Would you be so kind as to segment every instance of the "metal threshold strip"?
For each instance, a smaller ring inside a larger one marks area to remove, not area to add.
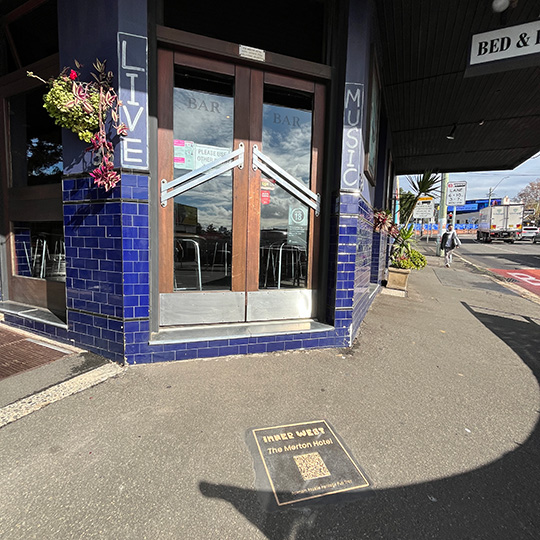
[[[253,145],[253,170],[259,169],[268,176],[273,179],[284,189],[296,198],[314,210],[318,217],[320,213],[320,194],[316,194],[308,188],[301,182],[288,173],[278,165],[274,161],[259,150],[257,145]]]
[[[165,208],[168,200],[229,171],[237,166],[242,170],[244,163],[244,146],[241,142],[238,149],[210,163],[191,172],[181,176],[169,182],[163,178],[161,182],[161,206]]]
[[[61,328],[67,329],[68,326],[66,322],[56,315],[56,314],[45,308],[39,308],[37,307],[10,301],[0,302],[0,313],[19,316]]]
[[[273,321],[254,323],[245,323],[174,327],[164,328],[151,335],[149,345],[168,344],[187,342],[208,341],[220,339],[230,339],[297,333],[328,332],[335,328],[311,319],[298,320]]]

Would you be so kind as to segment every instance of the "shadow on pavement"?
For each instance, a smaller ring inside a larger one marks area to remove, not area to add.
[[[538,421],[533,432],[524,444],[488,465],[466,473],[430,482],[389,489],[375,490],[375,496],[339,504],[329,504],[282,510],[271,513],[265,512],[261,505],[261,494],[253,490],[226,485],[201,482],[199,488],[203,496],[225,500],[242,514],[270,540],[294,539],[298,540],[326,539],[356,540],[360,538],[393,540],[452,539],[526,540],[540,537],[540,442]],[[464,307],[486,327],[508,345],[523,361],[538,379],[540,375],[540,325],[533,318],[479,308],[463,303]]]

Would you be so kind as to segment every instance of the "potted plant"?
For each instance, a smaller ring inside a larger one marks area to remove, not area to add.
[[[120,175],[114,169],[114,148],[106,128],[106,121],[109,114],[112,120],[112,125],[115,135],[124,136],[128,133],[127,125],[119,121],[119,109],[122,105],[112,86],[113,73],[106,70],[106,62],[97,60],[93,65],[95,72],[91,74],[94,80],[87,82],[81,81],[79,72],[67,67],[57,76],[46,81],[32,72],[27,72],[28,76],[36,78],[49,86],[49,90],[44,96],[44,107],[56,124],[73,132],[82,140],[90,144],[86,151],[92,151],[94,169],[89,173],[95,183],[109,191],[120,181]],[[76,69],[83,67],[75,60]]]
[[[414,231],[412,223],[409,227],[402,227],[394,237],[394,243],[392,247],[390,258],[390,265],[388,269],[388,273],[387,288],[402,290],[407,290],[407,285],[410,272],[414,269],[420,269],[425,267],[427,263],[426,259],[420,252],[412,247]]]

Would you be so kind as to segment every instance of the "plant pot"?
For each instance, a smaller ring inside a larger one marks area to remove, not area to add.
[[[389,267],[388,270],[388,278],[386,287],[392,289],[407,291],[407,284],[409,276],[411,269],[404,269]]]

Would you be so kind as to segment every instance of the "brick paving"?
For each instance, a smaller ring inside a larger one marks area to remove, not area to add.
[[[52,346],[45,342],[38,339],[30,338],[24,334],[8,329],[10,328],[0,326],[0,380],[46,364],[59,359],[71,353]]]

